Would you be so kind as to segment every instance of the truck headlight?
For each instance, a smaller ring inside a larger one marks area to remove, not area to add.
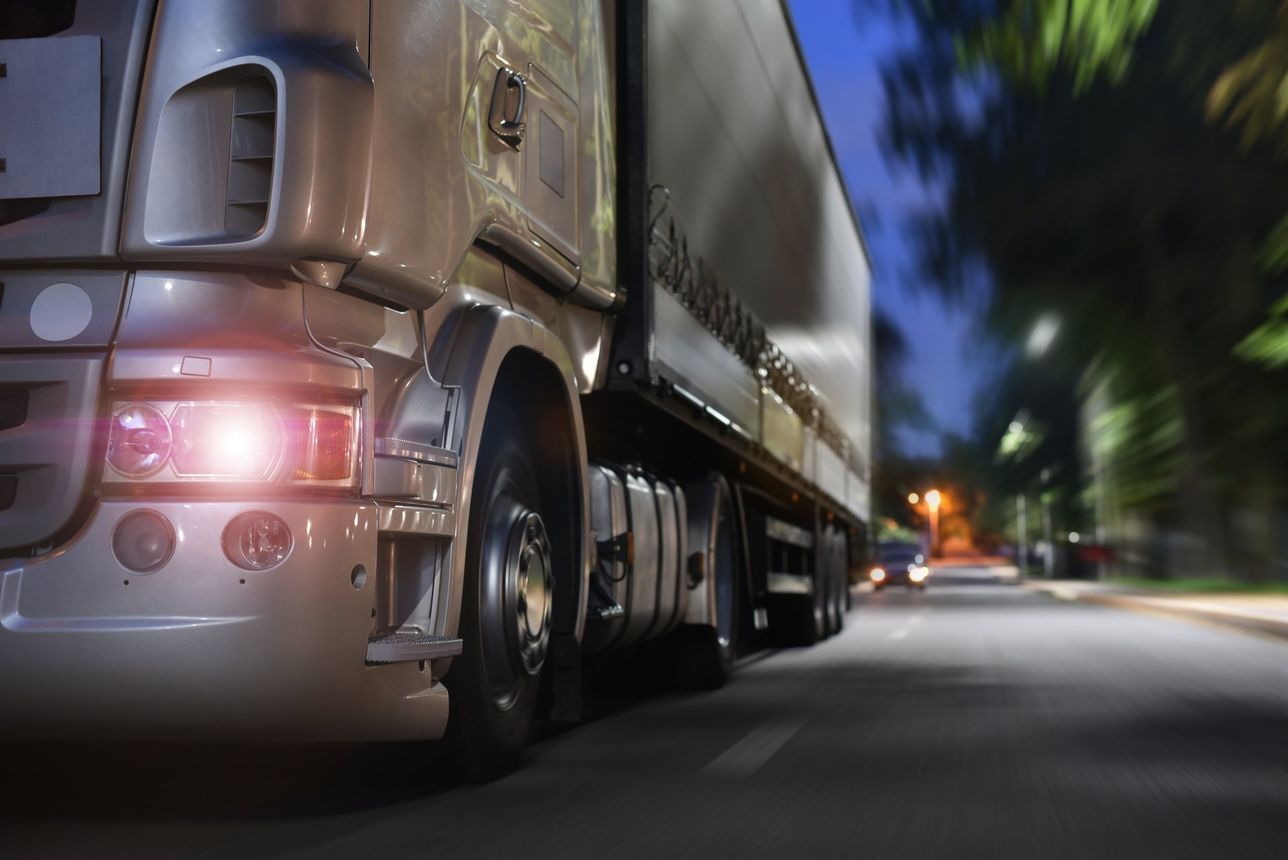
[[[357,484],[358,407],[347,404],[272,403],[264,401],[132,401],[113,403],[104,484],[184,482],[209,482],[332,486],[346,488]]]
[[[284,434],[274,410],[265,404],[231,403],[184,403],[177,407],[170,418],[174,443],[171,463],[176,476],[188,478],[263,480],[271,475],[282,453]]]
[[[118,473],[126,477],[141,478],[154,474],[164,467],[171,453],[172,435],[169,423],[161,412],[149,404],[127,403],[114,406],[110,427],[107,454],[107,461]]]

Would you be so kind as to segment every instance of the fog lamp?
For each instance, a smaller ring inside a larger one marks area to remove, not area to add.
[[[157,409],[147,404],[129,403],[123,405],[113,413],[109,432],[107,458],[110,465],[120,474],[131,477],[145,477],[159,471],[165,464],[170,455],[172,444],[171,428],[165,416]]]
[[[159,513],[144,510],[129,513],[116,524],[112,537],[113,554],[122,566],[136,573],[150,573],[162,567],[172,556],[175,546],[175,532],[168,520]]]
[[[247,512],[233,519],[225,529],[223,536],[223,547],[228,558],[239,567],[249,570],[265,570],[282,562],[290,553],[293,541],[289,527],[281,518],[267,512]]]

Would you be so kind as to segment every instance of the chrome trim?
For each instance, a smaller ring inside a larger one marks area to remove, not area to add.
[[[374,464],[374,495],[380,498],[402,498],[415,500],[417,504],[445,508],[451,507],[455,498],[457,475],[455,468],[408,459],[383,456],[376,456]]]
[[[770,539],[807,549],[813,549],[815,542],[814,535],[806,530],[780,520],[770,517],[766,517],[765,524],[765,533]]]
[[[806,575],[770,572],[767,576],[767,591],[772,594],[809,595],[814,594],[814,585],[811,577]]]
[[[447,509],[391,503],[377,500],[378,518],[378,532],[390,534],[403,534],[446,537],[451,538],[455,536],[456,517],[453,511]]]
[[[484,228],[479,237],[480,241],[495,247],[538,275],[546,288],[558,295],[573,292],[580,280],[580,269],[557,254],[546,253],[543,243],[525,237],[517,232],[499,223],[493,223]]]
[[[377,437],[374,442],[374,452],[378,456],[405,458],[452,468],[456,468],[458,464],[458,455],[453,451],[408,440],[386,437]]]

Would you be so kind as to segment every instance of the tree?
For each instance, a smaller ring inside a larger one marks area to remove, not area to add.
[[[1269,559],[1272,514],[1284,465],[1278,442],[1288,425],[1275,403],[1278,380],[1234,354],[1283,287],[1265,272],[1261,244],[1281,217],[1288,184],[1272,148],[1212,122],[1212,85],[1266,39],[1255,10],[1184,0],[1160,6],[1147,0],[1050,2],[925,0],[905,6],[922,33],[918,53],[903,58],[887,71],[888,137],[894,152],[951,185],[946,209],[920,226],[926,271],[949,295],[960,289],[964,273],[981,266],[993,275],[993,330],[1016,337],[1042,314],[1058,313],[1062,328],[1056,366],[1085,392],[1099,383],[1111,414],[1151,415],[1173,429],[1168,456],[1150,456],[1118,471],[1133,478],[1123,494],[1158,524],[1201,536],[1204,551],[1191,556],[1199,569],[1264,573]],[[1257,541],[1232,540],[1233,512],[1252,503],[1261,519]],[[1232,552],[1251,543],[1258,547],[1251,555]]]

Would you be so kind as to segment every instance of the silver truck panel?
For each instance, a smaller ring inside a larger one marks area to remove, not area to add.
[[[626,627],[618,643],[626,646],[646,639],[656,620],[660,573],[659,519],[651,484],[642,476],[628,473],[624,478],[631,531],[634,537],[634,561],[629,567],[628,601],[625,605],[626,613]]]
[[[0,347],[7,349],[52,349],[96,347],[105,348],[110,342],[121,307],[126,277],[122,272],[59,269],[54,270],[6,271],[0,277],[3,289],[0,299]]]
[[[0,60],[6,68],[4,87],[0,87],[0,115],[7,117],[0,129],[0,153],[4,153],[5,169],[0,174],[0,200],[94,196],[101,191],[100,156],[98,148],[88,143],[99,139],[101,123],[100,110],[101,38],[96,36],[66,36],[62,37],[7,40],[0,44]]]
[[[608,307],[616,296],[613,269],[613,149],[604,42],[600,9],[596,0],[549,0],[520,4],[496,0],[422,2],[387,0],[372,7],[371,70],[376,81],[398,81],[375,88],[371,209],[367,221],[368,244],[350,279],[361,288],[423,309],[442,292],[470,244],[490,228],[488,241],[540,271],[531,258],[547,258],[551,276],[542,286],[596,307]],[[528,79],[527,135],[516,150],[487,129],[497,72],[504,66]],[[562,164],[562,195],[552,188],[554,164]],[[407,69],[426,69],[424,75],[407,79]],[[459,134],[442,134],[443,127],[460,128]]]
[[[627,607],[629,590],[628,565],[623,557],[610,558],[600,555],[590,575],[600,581],[593,588],[602,592],[598,597],[590,599],[591,604],[607,612],[603,617],[595,617],[590,621],[585,640],[588,651],[599,651],[611,645],[620,635],[626,620],[625,613],[616,614],[614,609]],[[591,516],[590,521],[595,540],[602,543],[626,536],[629,530],[627,518],[627,504],[624,484],[614,469],[603,464],[591,464],[589,471],[589,497]],[[607,605],[610,598],[614,606]],[[611,608],[615,614],[607,613]]]
[[[601,387],[608,370],[609,349],[613,320],[601,312],[561,300],[533,282],[522,270],[512,266],[505,266],[505,276],[513,309],[539,322],[557,334],[571,354],[579,392],[584,394]]]
[[[362,256],[370,177],[373,85],[359,48],[367,38],[368,4],[363,0],[279,0],[270,4],[251,0],[167,0],[158,9],[139,107],[122,241],[122,252],[130,258],[282,265],[315,260],[351,263]]]
[[[99,159],[100,191],[87,195],[18,201],[0,200],[0,262],[15,260],[31,262],[108,260],[117,258],[120,221],[138,87],[153,16],[154,0],[98,0],[77,3],[72,26],[48,38],[73,37],[101,38],[101,90],[92,94],[101,106],[101,121],[95,135],[77,141]],[[12,110],[3,112],[8,129],[21,135],[24,124]],[[0,40],[0,62],[4,44]]]
[[[146,737],[236,737],[294,741],[415,739],[441,734],[447,718],[447,692],[415,663],[365,666],[375,578],[355,589],[352,571],[357,565],[376,570],[375,505],[358,501],[257,499],[206,502],[118,499],[102,501],[82,532],[56,552],[30,561],[9,561],[0,566],[0,683],[6,691],[0,722],[9,737]],[[291,555],[277,568],[253,573],[233,566],[221,550],[221,531],[238,513],[268,508],[284,519],[297,537]],[[169,518],[179,541],[169,564],[142,576],[120,568],[109,553],[111,528],[127,513],[145,507]]]
[[[685,540],[682,536],[681,521],[677,516],[682,506],[671,486],[659,480],[653,480],[653,492],[658,524],[658,564],[656,610],[654,621],[648,633],[650,637],[658,636],[670,630],[674,625],[680,602],[679,588],[682,577]]]
[[[704,403],[735,423],[754,439],[760,437],[760,384],[749,369],[678,302],[674,297],[658,286],[653,286],[654,297],[656,361],[667,371],[667,375]]]
[[[234,390],[244,397],[247,391],[271,392],[290,389],[346,398],[360,398],[367,389],[358,360],[319,348],[309,336],[303,313],[302,285],[289,280],[215,272],[201,273],[158,271],[134,276],[109,367],[109,387],[122,391],[165,388],[189,393]],[[211,359],[205,375],[183,373],[183,359],[188,356]]]
[[[869,452],[870,356],[868,352],[870,271],[866,254],[782,4],[777,0],[695,3],[684,0],[655,0],[649,6],[649,175],[670,190],[668,212],[688,237],[691,250],[702,257],[766,326],[768,335],[802,371],[854,448],[856,461],[867,464]],[[677,370],[690,377],[701,372],[689,363]],[[843,485],[836,501],[846,502]]]
[[[804,438],[805,426],[801,419],[772,391],[765,389],[762,393],[761,403],[762,409],[762,441],[766,449],[777,458],[801,474],[804,468]]]

